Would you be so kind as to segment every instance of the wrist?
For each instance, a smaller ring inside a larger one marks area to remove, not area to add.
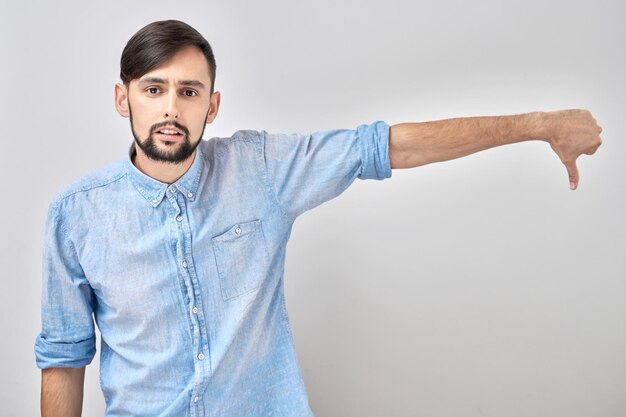
[[[538,111],[526,114],[528,115],[529,124],[530,140],[539,140],[549,142],[549,134],[548,119],[546,116],[546,112]]]

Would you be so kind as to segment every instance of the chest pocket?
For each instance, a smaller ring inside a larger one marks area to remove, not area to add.
[[[257,219],[251,221],[238,223],[229,228],[226,232],[211,238],[212,239],[223,300],[228,300],[259,288],[268,270],[269,256],[261,221]]]

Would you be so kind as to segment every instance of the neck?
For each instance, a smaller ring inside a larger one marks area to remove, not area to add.
[[[196,150],[185,160],[182,163],[176,164],[167,163],[153,160],[148,158],[142,150],[135,143],[135,151],[130,159],[138,170],[154,179],[167,184],[172,184],[185,174],[192,164],[197,150]]]

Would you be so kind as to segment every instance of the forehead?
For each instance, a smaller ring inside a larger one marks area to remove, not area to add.
[[[139,83],[144,79],[155,77],[175,81],[178,79],[190,79],[202,81],[206,86],[210,85],[209,67],[206,58],[200,49],[195,46],[188,46],[178,51],[161,65],[151,70],[135,81]]]

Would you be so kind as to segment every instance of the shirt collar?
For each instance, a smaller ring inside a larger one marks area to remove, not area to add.
[[[175,193],[178,189],[187,200],[194,201],[196,196],[203,166],[204,160],[200,146],[197,146],[194,160],[192,164],[182,177],[172,184],[163,183],[141,172],[132,162],[132,156],[135,152],[135,145],[133,141],[130,147],[127,155],[125,159],[129,177],[139,193],[154,207],[158,206],[167,192]]]

